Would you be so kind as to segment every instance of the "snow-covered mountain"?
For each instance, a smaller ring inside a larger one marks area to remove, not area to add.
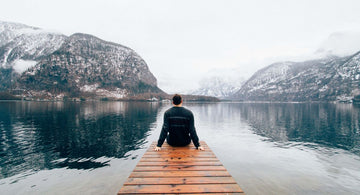
[[[17,23],[8,22],[0,21],[0,46],[2,46],[6,44],[12,40],[16,37],[27,32],[31,31],[35,31],[39,30],[39,28],[28,26],[23,24]]]
[[[14,67],[17,72],[21,73],[26,70],[26,61],[34,62],[42,57],[50,54],[59,48],[65,40],[67,36],[63,35],[49,32],[37,28],[15,23],[0,22],[0,67],[5,68]]]
[[[48,32],[38,28],[17,23],[5,22],[0,21],[0,90],[4,90],[13,87],[20,75],[22,73],[27,69],[33,66],[43,57],[50,54],[59,48],[65,40],[67,36],[59,34]]]
[[[221,98],[227,98],[232,96],[236,92],[240,89],[241,85],[244,81],[244,79],[233,79],[217,76],[211,76],[213,77],[208,77],[203,79],[200,83],[200,87],[196,90],[189,92],[189,94],[197,95],[210,96]]]
[[[65,96],[79,96],[85,94],[90,94],[103,97],[122,98],[143,93],[163,93],[157,86],[157,80],[150,71],[146,63],[136,52],[129,48],[115,43],[105,41],[91,35],[77,33],[68,37],[64,35],[47,32],[38,28],[15,23],[0,22],[0,90],[19,89],[23,89],[26,95],[50,98]]]
[[[65,92],[80,93],[94,93],[100,96],[107,96],[117,98],[122,98],[140,93],[151,92],[159,93],[162,91],[157,88],[157,80],[149,70],[144,60],[136,53],[131,49],[121,45],[105,41],[90,35],[78,33],[70,36],[60,48],[40,61],[33,67],[23,73],[20,78],[20,84],[26,88],[36,91],[46,90],[52,94],[60,94]]]
[[[256,72],[241,88],[233,97],[234,99],[264,101],[351,101],[351,99],[360,94],[360,52],[353,55],[345,57],[330,57],[323,59],[300,62],[285,62],[272,64]]]

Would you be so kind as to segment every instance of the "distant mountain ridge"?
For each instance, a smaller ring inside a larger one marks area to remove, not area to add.
[[[231,79],[218,76],[213,76],[204,79],[200,82],[200,86],[198,89],[188,92],[189,94],[207,96],[211,96],[216,97],[221,99],[225,99],[230,97],[234,95],[241,87],[241,84],[245,81],[241,78],[236,80],[235,79]]]
[[[70,36],[66,36],[58,33],[48,32],[39,28],[16,23],[0,22],[0,91],[11,91],[23,96],[28,97],[51,99],[61,99],[65,97],[103,97],[117,99],[123,99],[144,94],[157,94],[157,96],[166,97],[165,93],[157,87],[157,80],[150,71],[146,63],[134,50],[122,45],[102,40],[92,35],[77,33]],[[242,79],[232,81],[225,77],[209,77],[203,83],[199,89],[190,93],[194,95],[203,95],[249,101],[345,101],[349,102],[355,99],[360,102],[360,51],[352,55],[344,57],[329,56],[325,58],[300,62],[281,62],[272,64],[258,71],[249,79],[245,82],[238,82]],[[331,54],[336,50],[336,43],[330,50],[325,52]]]
[[[157,80],[150,71],[146,63],[136,52],[129,48],[118,44],[102,40],[94,36],[80,33],[74,34],[68,37],[64,35],[44,31],[38,28],[16,23],[0,22],[0,90],[19,89],[24,90],[25,96],[41,96],[47,98],[60,98],[64,96],[69,96],[78,97],[84,95],[88,95],[115,98],[124,98],[144,93],[154,93],[165,94],[162,90],[157,87]]]
[[[352,99],[360,94],[360,51],[353,55],[345,57],[338,57],[332,56],[327,58],[302,62],[285,62],[272,64],[256,72],[241,88],[232,98],[249,101],[352,101]]]

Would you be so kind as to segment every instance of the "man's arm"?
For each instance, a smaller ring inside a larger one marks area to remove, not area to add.
[[[190,136],[193,142],[193,143],[197,149],[204,150],[204,148],[200,146],[199,141],[199,139],[196,132],[194,121],[194,117],[192,113],[191,113],[190,117],[190,121],[188,122],[190,122],[189,126],[190,130],[189,128],[190,132]]]
[[[155,148],[159,150],[160,146],[161,147],[165,140],[166,139],[169,127],[169,122],[168,117],[166,112],[164,115],[164,120],[162,128],[158,141],[157,146],[159,148]]]

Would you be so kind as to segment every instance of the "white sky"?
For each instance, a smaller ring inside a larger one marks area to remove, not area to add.
[[[313,53],[322,46],[328,46],[327,39],[334,33],[344,33],[351,32],[353,37],[358,37],[360,30],[360,0],[259,0],[237,1],[220,0],[216,1],[206,0],[128,0],[124,1],[116,0],[63,0],[59,1],[43,0],[0,0],[0,20],[23,23],[29,25],[52,30],[69,35],[78,32],[91,34],[105,40],[122,44],[133,49],[144,58],[153,74],[157,77],[159,87],[169,93],[180,92],[198,87],[198,82],[204,77],[215,74],[227,76],[227,72],[235,72],[241,77],[249,77],[257,70],[274,62],[284,60],[303,60],[313,57]],[[359,47],[355,49],[360,50],[360,39],[358,39]]]

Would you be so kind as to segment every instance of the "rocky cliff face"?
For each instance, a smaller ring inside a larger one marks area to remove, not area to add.
[[[45,90],[53,94],[72,93],[72,96],[77,96],[81,93],[93,93],[100,96],[107,96],[117,98],[122,98],[140,93],[153,92],[159,93],[162,91],[157,88],[157,83],[156,79],[149,70],[143,59],[131,49],[115,43],[107,42],[90,35],[82,34],[74,34],[68,38],[58,50],[47,56],[34,66],[22,74],[20,80],[20,84],[26,88],[35,91]]]
[[[83,95],[87,95],[118,98],[122,98],[143,93],[163,93],[157,86],[157,82],[144,60],[133,50],[122,45],[105,41],[91,35],[78,33],[67,37],[63,35],[44,33],[39,29],[19,24],[0,23],[1,27],[0,38],[5,41],[0,48],[0,56],[2,57],[1,76],[8,76],[7,83],[1,81],[3,89],[17,88],[24,89],[29,96],[37,96],[41,95],[50,98],[65,96],[71,96],[75,97]]]
[[[349,101],[355,96],[360,94],[360,52],[359,52],[351,56],[339,58],[340,57],[330,57],[323,59],[301,62],[290,62],[276,63],[262,69],[255,73],[242,87],[234,96],[234,99],[264,101]]]

